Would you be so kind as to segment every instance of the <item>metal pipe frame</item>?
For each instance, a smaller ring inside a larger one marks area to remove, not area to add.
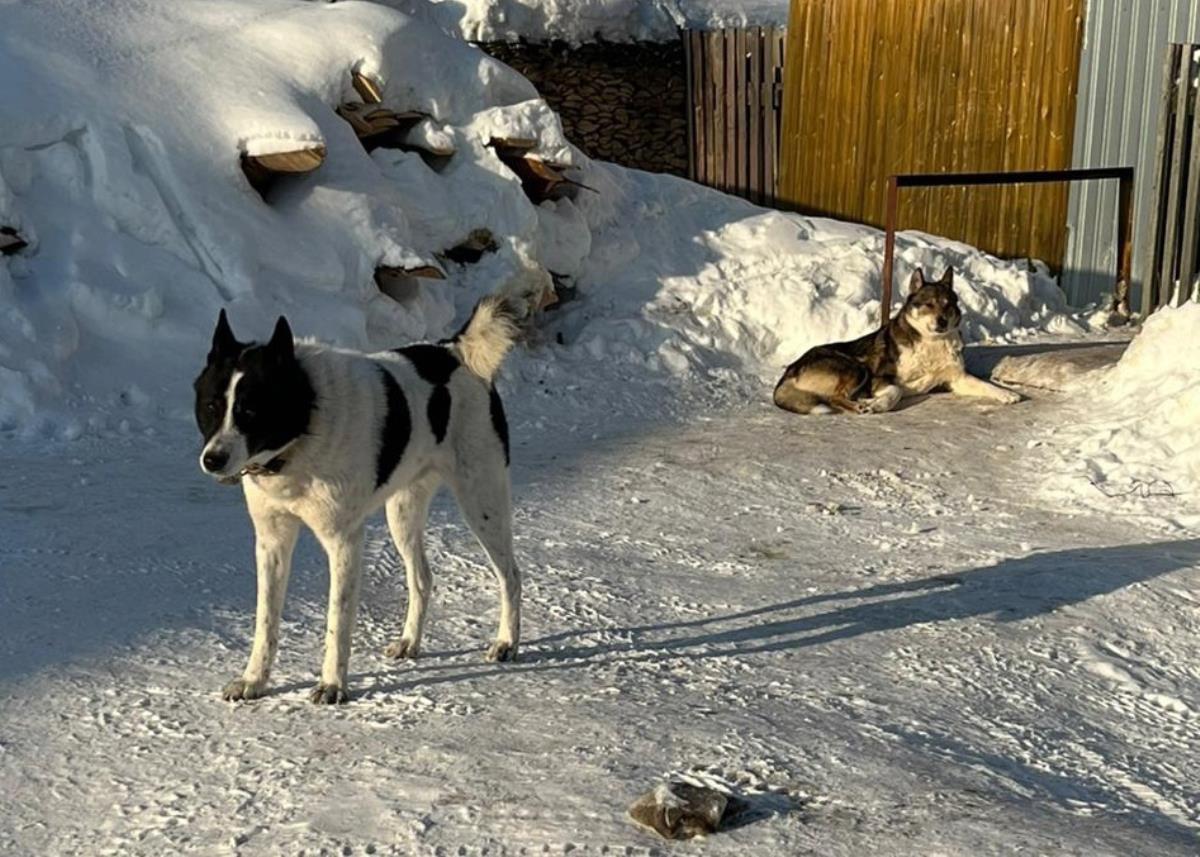
[[[882,291],[881,326],[886,325],[890,319],[893,292],[895,241],[899,211],[899,195],[902,188],[925,187],[959,187],[1014,184],[1037,184],[1099,180],[1119,180],[1117,282],[1114,292],[1113,313],[1127,318],[1129,314],[1129,294],[1132,271],[1133,241],[1133,209],[1135,168],[1127,167],[1029,171],[917,174],[901,174],[889,176],[887,183],[885,249]]]

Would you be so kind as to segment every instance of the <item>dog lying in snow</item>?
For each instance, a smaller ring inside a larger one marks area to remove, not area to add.
[[[256,536],[258,592],[254,642],[243,676],[223,688],[226,700],[250,699],[263,695],[277,648],[280,618],[294,547],[302,523],[313,531],[329,558],[330,585],[324,660],[320,680],[309,696],[316,703],[342,703],[348,698],[347,672],[358,597],[365,518],[383,506],[392,537],[407,567],[408,607],[402,636],[384,651],[390,658],[413,657],[418,653],[432,581],[422,543],[429,503],[443,480],[452,488],[465,519],[487,553],[500,587],[500,630],[486,657],[495,662],[515,659],[519,640],[521,581],[512,546],[507,424],[501,402],[492,382],[518,331],[512,310],[501,297],[485,297],[457,336],[438,344],[418,344],[373,355],[303,341],[295,344],[287,320],[281,317],[266,345],[237,341],[222,309],[205,367],[195,382],[195,414],[204,442],[200,460],[202,470],[223,481],[241,481]]]
[[[907,299],[899,314],[879,330],[852,341],[814,347],[789,366],[773,391],[776,406],[799,414],[828,413],[833,410],[861,414],[890,412],[903,398],[945,389],[959,396],[976,397],[1007,404],[1020,401],[1021,395],[966,373],[963,357],[963,344],[959,330],[961,314],[953,287],[953,269],[947,269],[940,281],[928,282],[919,268],[913,274]]]

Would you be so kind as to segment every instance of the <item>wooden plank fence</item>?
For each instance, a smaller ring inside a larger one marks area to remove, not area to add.
[[[760,205],[775,205],[781,116],[785,29],[774,26],[703,31],[689,30],[683,32],[690,105],[688,119],[689,177],[693,180],[748,199]]]
[[[1084,0],[791,0],[788,31],[778,198],[780,206],[881,226],[884,222],[886,179],[892,174],[1021,171],[1068,168],[1071,161]],[[916,189],[902,201],[902,221],[909,227],[959,239],[1006,257],[1037,256],[1057,268],[1065,254],[1067,185]]]
[[[1143,308],[1146,312],[1198,298],[1200,269],[1200,104],[1200,44],[1173,44],[1168,47],[1158,135],[1158,161],[1154,189],[1154,240],[1148,288],[1143,292]]]

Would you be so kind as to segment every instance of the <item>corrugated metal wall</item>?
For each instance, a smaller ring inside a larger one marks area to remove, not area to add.
[[[1094,167],[1133,164],[1136,168],[1134,284],[1143,282],[1148,262],[1156,142],[1166,45],[1175,41],[1200,42],[1200,0],[1087,0],[1084,39],[1080,68],[1073,161],[1075,167]],[[1116,263],[1116,226],[1117,188],[1115,183],[1079,183],[1072,187],[1068,212],[1069,234],[1063,284],[1071,303],[1082,304],[1112,292]]]

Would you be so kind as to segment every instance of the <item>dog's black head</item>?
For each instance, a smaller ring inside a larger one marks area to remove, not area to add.
[[[252,467],[266,465],[292,442],[307,432],[315,400],[311,381],[295,356],[293,335],[285,318],[279,317],[272,339],[264,345],[238,342],[223,309],[219,316],[205,367],[194,383],[196,421],[204,439],[200,462],[204,471],[218,478],[229,479]]]
[[[939,281],[927,281],[921,268],[917,268],[910,281],[909,295],[901,314],[914,329],[925,336],[943,336],[957,330],[962,317],[956,294],[953,288],[953,269],[948,267]]]

